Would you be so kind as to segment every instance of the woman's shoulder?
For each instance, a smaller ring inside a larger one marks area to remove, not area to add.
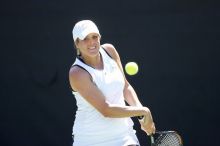
[[[69,73],[69,78],[70,84],[73,90],[76,91],[81,87],[82,87],[86,84],[91,80],[91,75],[83,68],[77,65],[75,65],[71,67]]]
[[[106,43],[101,46],[106,50],[104,51],[107,51],[110,56],[114,59],[116,59],[118,55],[118,53],[116,49],[113,45],[109,43]]]
[[[82,67],[78,65],[74,65],[70,68],[69,73],[70,78],[74,79],[78,79],[77,80],[81,78],[89,77],[90,75],[88,71]]]

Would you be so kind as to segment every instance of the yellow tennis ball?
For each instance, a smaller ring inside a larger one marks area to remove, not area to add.
[[[128,62],[125,66],[125,70],[128,75],[133,75],[137,74],[138,70],[138,66],[137,63],[133,62]]]

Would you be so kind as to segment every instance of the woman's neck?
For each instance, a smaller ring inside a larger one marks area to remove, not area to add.
[[[102,56],[99,52],[98,55],[97,55],[94,57],[88,57],[80,56],[81,59],[88,65],[94,68],[99,69],[103,69],[103,65]]]

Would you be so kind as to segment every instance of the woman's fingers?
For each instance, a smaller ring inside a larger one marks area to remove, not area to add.
[[[147,133],[147,135],[150,135],[155,133],[155,128],[156,130],[154,123],[152,122],[153,123],[144,124],[146,123],[141,123],[141,129]]]

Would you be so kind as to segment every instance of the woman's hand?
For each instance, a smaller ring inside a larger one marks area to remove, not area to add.
[[[150,111],[149,110],[148,114],[144,115],[144,117],[141,121],[140,119],[139,121],[141,125],[141,129],[147,133],[147,135],[150,135],[155,133],[155,128],[156,130],[155,125],[152,118]]]

